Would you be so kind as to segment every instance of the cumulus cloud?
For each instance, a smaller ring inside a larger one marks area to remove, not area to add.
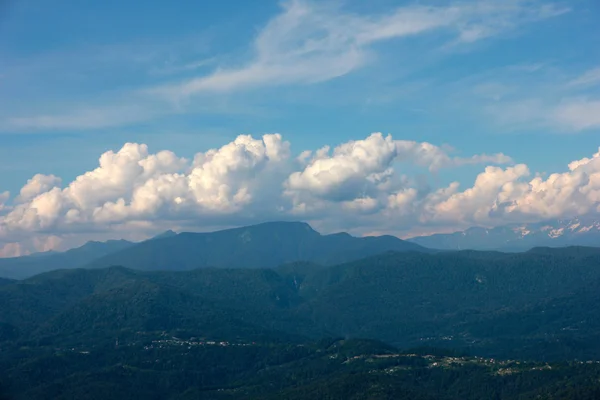
[[[390,201],[397,209],[399,204],[407,203],[407,197],[415,201],[423,190],[406,187],[413,184],[406,176],[397,174],[397,169],[401,169],[401,163],[407,163],[426,168],[432,172],[461,165],[485,163],[502,164],[511,163],[512,159],[504,154],[486,155],[476,155],[468,158],[452,157],[442,148],[429,143],[403,140],[394,140],[391,135],[384,137],[381,133],[374,133],[365,139],[345,143],[335,148],[331,154],[328,146],[317,151],[314,156],[303,169],[292,173],[285,183],[285,194],[293,200],[293,211],[300,214],[325,208],[331,202],[342,202],[342,208],[368,214],[388,206]],[[389,200],[390,192],[395,199]],[[304,158],[310,156],[304,153]],[[395,167],[400,163],[400,168]]]
[[[467,224],[473,223],[490,224],[507,221],[539,220],[586,214],[600,211],[600,150],[590,158],[585,158],[571,162],[568,166],[568,171],[549,175],[546,179],[538,175],[529,180],[531,173],[526,165],[520,164],[508,168],[488,167],[477,178],[473,186],[462,192],[457,192],[458,184],[451,185],[445,199],[435,203],[428,211],[427,220],[432,221],[446,221]]]
[[[362,194],[374,190],[378,185],[386,183],[391,176],[391,164],[397,155],[396,144],[391,136],[384,137],[381,133],[371,135],[366,140],[350,141],[335,148],[330,156],[328,147],[316,152],[315,156],[303,170],[291,174],[287,182],[288,193],[307,192],[315,196],[336,200],[351,200]]]
[[[167,151],[150,154],[145,144],[127,143],[118,152],[108,151],[100,157],[98,167],[79,176],[64,189],[57,186],[59,181],[56,177],[40,175],[33,177],[21,191],[20,202],[1,221],[1,226],[8,232],[25,232],[68,231],[74,227],[81,229],[96,229],[111,224],[120,224],[133,221],[145,221],[163,218],[185,219],[191,216],[223,214],[231,214],[239,211],[256,199],[264,182],[258,182],[270,174],[276,175],[282,171],[281,165],[289,159],[289,145],[283,141],[280,135],[274,134],[256,140],[249,136],[240,136],[235,141],[220,148],[197,154],[192,162]]]
[[[491,225],[515,221],[531,221],[600,211],[600,152],[570,163],[565,170],[543,177],[534,173],[524,164],[514,164],[508,156],[501,154],[463,157],[451,156],[449,147],[429,143],[395,139],[390,135],[374,133],[364,139],[346,142],[335,147],[292,153],[291,145],[278,134],[268,134],[259,138],[243,135],[219,148],[197,153],[191,161],[168,151],[150,152],[145,144],[127,143],[117,151],[109,151],[101,155],[98,167],[79,176],[62,188],[59,177],[38,174],[31,178],[10,206],[8,193],[0,194],[0,254],[5,256],[69,246],[86,238],[113,237],[142,238],[161,229],[200,230],[282,219],[306,219],[322,230],[346,229],[356,233],[376,231],[402,235],[424,229],[430,232],[474,225]],[[423,174],[467,164],[487,164],[470,187],[462,189],[458,181],[436,189]],[[415,176],[406,173],[405,165],[423,170]]]
[[[28,180],[26,184],[21,188],[19,197],[17,199],[18,202],[26,202],[31,200],[41,194],[50,190],[51,188],[60,186],[61,180],[60,178],[53,175],[36,174],[32,178]]]
[[[0,192],[0,214],[4,209],[5,211],[8,207],[6,204],[10,197],[10,193],[7,191],[3,192]]]

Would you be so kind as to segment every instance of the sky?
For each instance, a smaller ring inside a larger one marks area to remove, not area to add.
[[[595,0],[352,1],[268,0],[178,1],[84,0],[0,0],[0,257],[17,256],[39,251],[63,250],[91,240],[118,238],[141,240],[164,230],[205,231],[276,220],[303,220],[324,233],[344,230],[356,235],[391,234],[403,237],[460,230],[472,226],[495,226],[600,212],[600,3]]]

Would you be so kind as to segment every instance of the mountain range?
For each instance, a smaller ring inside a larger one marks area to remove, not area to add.
[[[297,337],[316,338],[331,336],[373,338],[404,348],[422,345],[451,347],[490,357],[514,357],[543,360],[570,358],[600,358],[600,346],[596,339],[600,333],[600,294],[600,249],[573,247],[561,249],[541,248],[515,254],[469,251],[430,254],[413,252],[401,253],[393,252],[332,266],[301,262],[270,269],[203,268],[187,271],[142,271],[119,267],[54,271],[0,286],[0,321],[5,337],[52,344],[70,344],[93,339],[97,342],[135,336],[136,332],[167,332],[232,340],[241,337],[254,340]]]
[[[38,253],[26,256],[9,258],[0,258],[0,277],[16,279],[21,279],[45,272],[58,269],[65,269],[81,267],[91,262],[96,259],[113,252],[121,250],[133,245],[135,243],[124,240],[110,240],[105,242],[89,242],[80,247],[63,252],[54,252]]]
[[[600,221],[592,215],[570,219],[545,221],[541,223],[507,225],[494,228],[473,227],[466,230],[449,234],[437,234],[402,240],[392,236],[354,237],[346,233],[322,235],[303,222],[274,222],[207,233],[175,232],[167,231],[143,242],[136,243],[124,240],[110,240],[106,242],[89,242],[82,246],[63,252],[48,252],[13,258],[0,258],[0,278],[23,279],[40,273],[58,269],[85,268],[100,268],[112,266],[123,266],[134,269],[147,270],[187,270],[207,267],[230,268],[272,268],[282,264],[301,261],[330,265],[355,260],[389,251],[401,251],[432,252],[450,250],[493,250],[507,252],[521,252],[536,247],[600,246]]]
[[[600,247],[537,248],[513,254],[494,251],[413,251],[416,245],[401,247],[404,251],[382,251],[391,245],[402,246],[407,243],[394,238],[353,238],[347,234],[320,235],[304,224],[277,223],[206,234],[168,234],[139,244],[130,243],[108,256],[107,263],[134,260],[157,245],[158,254],[172,255],[173,264],[163,264],[165,257],[152,264],[152,256],[129,267],[102,267],[102,263],[42,273],[22,280],[0,279],[0,399],[214,399],[406,399],[596,399],[600,394],[600,308]],[[273,264],[283,259],[283,265],[262,268],[254,262],[261,257]],[[288,253],[296,259],[310,258],[323,261],[289,261]],[[377,254],[354,260],[362,251]],[[226,244],[235,243],[233,254],[228,254]],[[335,264],[336,256],[349,261]],[[48,254],[35,257],[41,259],[57,255]],[[195,245],[201,250],[188,252]]]
[[[305,261],[327,265],[354,260],[390,251],[406,251],[431,252],[428,248],[390,236],[366,237],[354,237],[346,233],[321,235],[304,222],[272,222],[251,226],[206,233],[177,233],[169,231],[137,244],[123,240],[103,242],[90,242],[81,247],[62,253],[37,254],[30,256],[0,259],[0,277],[21,279],[51,270],[77,268],[96,268],[119,266],[143,270],[188,270],[207,267],[230,268],[271,268],[285,263]]]
[[[466,230],[447,234],[438,234],[416,237],[406,240],[428,248],[448,250],[462,250],[467,249],[509,251],[514,252],[525,251],[534,247],[596,246],[600,246],[600,219],[596,214],[569,219],[548,220],[543,222],[526,224],[512,224],[491,228],[473,227]]]

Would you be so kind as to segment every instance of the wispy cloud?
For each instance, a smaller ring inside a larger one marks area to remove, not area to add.
[[[283,12],[272,20],[259,33],[252,44],[254,56],[249,62],[239,68],[221,68],[208,75],[178,83],[160,86],[152,91],[175,99],[203,92],[223,92],[252,87],[272,85],[321,82],[345,75],[369,63],[377,55],[371,46],[382,41],[444,30],[451,35],[446,41],[455,43],[470,43],[491,37],[513,29],[524,23],[557,16],[569,10],[558,6],[529,1],[459,3],[445,7],[412,6],[402,7],[384,15],[360,15],[349,13],[334,7],[297,0],[293,0],[283,4]]]
[[[567,99],[557,106],[552,114],[555,121],[572,130],[580,131],[595,128],[600,128],[600,100],[593,100],[585,98]]]
[[[524,63],[522,64],[512,65],[507,68],[512,71],[527,72],[531,73],[536,72],[544,68],[545,64],[543,63]]]
[[[568,82],[568,86],[573,87],[589,87],[594,86],[600,84],[600,67],[591,69],[574,79]]]
[[[200,109],[210,112],[202,102],[215,104],[215,95],[225,95],[244,90],[299,84],[315,84],[344,76],[376,62],[380,48],[375,45],[392,40],[430,34],[432,48],[420,49],[420,56],[447,44],[454,48],[514,31],[526,24],[568,12],[567,8],[537,0],[522,0],[457,2],[444,6],[409,5],[379,14],[359,14],[348,11],[337,4],[299,0],[282,2],[282,10],[262,27],[243,53],[250,56],[236,65],[228,64],[222,60],[240,60],[240,55],[215,58],[213,54],[206,54],[206,43],[194,47],[196,54],[184,54],[187,46],[150,46],[127,53],[128,46],[104,49],[101,53],[108,57],[93,56],[91,60],[102,60],[101,64],[91,65],[75,58],[74,66],[84,63],[83,74],[87,83],[96,75],[101,75],[98,79],[116,85],[107,89],[119,94],[112,98],[104,93],[89,102],[63,100],[64,111],[57,110],[56,99],[45,109],[43,102],[36,105],[37,111],[29,103],[0,117],[0,130],[91,129],[131,124],[168,114]],[[105,68],[111,57],[127,71],[127,88],[117,77],[114,66]],[[36,67],[50,63],[53,70],[60,70],[56,56],[36,64]],[[40,73],[33,70],[19,75],[18,82],[25,82],[25,76],[57,75]],[[12,81],[22,69],[15,64],[8,71]],[[211,95],[190,103],[189,98],[201,94]],[[61,82],[56,81],[51,88],[58,90]],[[100,65],[101,74],[96,71],[96,65]],[[205,73],[214,64],[217,68]],[[123,66],[124,60],[130,65]],[[409,58],[415,55],[405,54]]]
[[[550,133],[573,133],[589,131],[600,128],[600,92],[596,89],[600,82],[600,68],[592,68],[578,75],[574,74],[566,67],[560,68],[556,66],[543,68],[541,63],[521,66],[509,66],[503,71],[496,69],[489,73],[474,77],[454,87],[457,97],[466,98],[466,90],[475,95],[470,101],[477,104],[462,104],[463,108],[468,106],[477,113],[482,110],[488,124],[492,122],[505,131],[536,130],[543,130]]]
[[[158,115],[158,110],[152,110],[145,107],[124,105],[122,106],[113,106],[93,108],[84,108],[63,114],[56,114],[40,115],[21,117],[12,117],[7,120],[4,126],[5,129],[18,131],[29,130],[53,130],[60,129],[64,130],[81,129],[97,129],[118,126],[137,122],[147,120]]]
[[[521,99],[498,102],[483,105],[484,116],[489,117],[505,131],[510,131],[526,129],[542,129],[549,133],[558,133],[571,134],[600,128],[600,100],[582,97],[570,97],[547,99],[531,97]]]
[[[217,57],[211,57],[181,64],[177,64],[170,62],[166,62],[164,66],[157,67],[149,69],[149,74],[156,75],[170,75],[185,72],[195,71],[201,68],[209,66],[217,62]]]

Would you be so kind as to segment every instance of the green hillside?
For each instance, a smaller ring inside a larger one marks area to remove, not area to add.
[[[42,398],[50,392],[53,398],[104,398],[118,392],[125,398],[221,399],[282,398],[297,399],[320,398],[513,399],[544,398],[556,399],[595,398],[599,391],[600,331],[600,249],[582,248],[550,249],[539,248],[520,254],[469,251],[449,253],[389,253],[330,267],[308,262],[289,263],[273,269],[204,268],[187,271],[144,271],[120,268],[58,270],[20,281],[4,282],[0,289],[0,368],[7,372],[0,386],[16,398]],[[321,338],[342,337],[344,341]]]

